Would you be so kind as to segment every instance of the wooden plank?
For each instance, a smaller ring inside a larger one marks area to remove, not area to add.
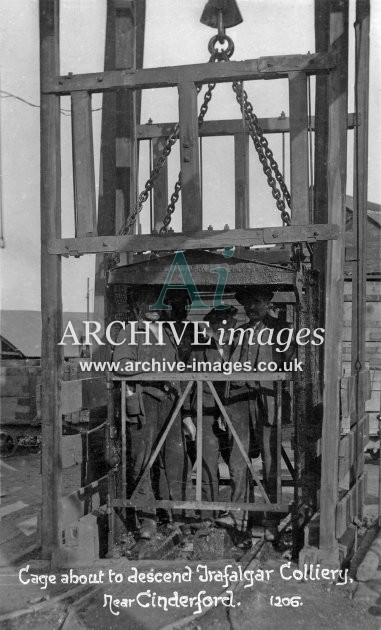
[[[78,91],[72,94],[71,98],[72,108],[72,128],[73,162],[74,203],[75,211],[75,232],[76,236],[96,235],[96,206],[94,160],[93,143],[91,97],[87,92]]]
[[[244,373],[240,372],[229,375],[220,373],[186,372],[170,372],[170,380],[178,382],[185,381],[185,382],[194,381],[206,381],[211,382],[218,381],[237,380],[240,374],[240,380],[259,382],[264,381],[288,381],[293,379],[290,373],[282,372],[260,372],[254,373],[246,372]],[[125,376],[112,375],[112,381],[139,381],[146,382],[158,380],[158,374],[154,373],[144,372],[144,373]],[[169,374],[169,372],[164,374]]]
[[[290,168],[292,209],[291,214],[292,222],[301,225],[309,224],[309,174],[308,133],[307,76],[303,73],[291,73],[289,76],[289,97],[290,119]]]
[[[333,224],[324,224],[309,226],[294,226],[267,228],[256,228],[219,231],[201,231],[191,235],[177,233],[162,235],[145,235],[90,237],[85,237],[78,239],[71,238],[59,239],[52,237],[49,241],[48,250],[50,254],[75,255],[102,252],[106,253],[118,251],[122,252],[171,251],[192,249],[221,248],[235,246],[249,247],[253,246],[273,243],[277,244],[301,241],[315,242],[338,238],[339,232],[337,225]]]
[[[368,441],[368,420],[367,415],[364,415],[358,422],[345,436],[340,439],[339,448],[339,482],[343,481],[345,477],[362,453]]]
[[[296,279],[296,271],[278,266],[266,266],[235,259],[227,261],[223,259],[216,261],[229,272],[229,284],[237,286],[248,284],[271,284],[289,290],[295,289]],[[162,288],[166,280],[170,266],[173,262],[172,255],[161,259],[160,265],[153,261],[146,260],[137,264],[117,268],[109,273],[109,285],[119,284],[136,285],[142,286],[142,282],[148,282],[153,286]],[[191,273],[195,284],[199,287],[208,287],[209,291],[215,288],[216,284],[215,262],[199,261],[189,262],[187,268]],[[184,279],[184,266],[180,264],[176,268],[171,279],[172,283],[183,285]]]
[[[231,135],[248,134],[247,130],[242,126],[242,118],[237,119],[215,120],[205,120],[199,131],[199,137],[207,137]],[[166,123],[142,124],[137,126],[137,136],[138,140],[142,140],[167,137],[171,134],[176,123]],[[259,124],[265,134],[286,133],[290,131],[290,121],[289,117],[282,118],[276,117],[269,117],[265,118],[258,118]],[[353,129],[354,125],[354,114],[349,112],[347,122],[347,129]],[[314,132],[315,129],[315,116],[309,118],[309,125]]]
[[[42,557],[51,560],[51,569],[54,562],[54,552],[61,546],[62,518],[61,493],[62,484],[61,445],[62,428],[60,402],[60,379],[62,374],[63,350],[59,344],[62,328],[61,260],[59,256],[51,256],[48,251],[48,240],[60,236],[61,214],[60,200],[61,196],[60,183],[61,177],[60,154],[60,99],[52,95],[41,94],[41,122],[40,126],[41,168],[41,291],[42,337],[41,358],[43,391],[49,394],[42,397],[42,436],[44,447],[42,451],[42,514],[41,525]],[[59,0],[40,0],[39,8],[40,30],[40,72],[41,84],[49,80],[55,82],[59,71]]]
[[[336,526],[335,530],[337,538],[340,538],[345,532],[348,526],[353,520],[355,516],[360,516],[356,513],[354,497],[357,492],[363,503],[364,494],[366,485],[365,474],[362,474],[354,485],[340,500],[337,504],[336,511]],[[320,528],[320,538],[322,533]]]
[[[356,373],[365,367],[366,354],[365,347],[366,311],[367,249],[367,231],[368,219],[367,215],[368,191],[368,120],[369,98],[369,41],[370,19],[370,0],[356,0],[356,20],[355,24],[356,38],[357,77],[355,79],[355,94],[356,114],[360,117],[361,123],[355,127],[354,136],[353,200],[353,242],[356,246],[356,259],[352,265],[353,274],[352,279],[352,326],[353,330],[352,341],[352,372]],[[359,409],[357,414],[362,414],[364,405],[359,392],[357,397]]]
[[[159,231],[163,224],[163,220],[165,216],[168,203],[168,164],[166,160],[160,171],[158,176],[154,183],[153,196],[153,227]],[[155,166],[158,157],[161,156],[163,148],[167,140],[162,136],[153,140],[152,144],[153,148],[153,165]]]
[[[180,148],[182,189],[181,195],[182,209],[182,233],[190,233],[202,229],[202,213],[200,179],[199,151],[198,142],[198,117],[197,90],[194,83],[182,83],[178,85],[179,97]]]
[[[290,509],[290,505],[286,503],[281,504],[275,503],[266,503],[262,502],[252,503],[228,502],[188,501],[180,501],[160,500],[148,502],[140,501],[137,499],[125,500],[127,499],[115,499],[111,502],[113,507],[153,507],[166,509],[193,510],[211,510],[216,511],[220,510],[227,511],[238,511],[261,512],[265,511],[268,512],[288,513]]]
[[[241,133],[234,136],[234,153],[235,175],[235,228],[248,228],[250,224],[249,215],[250,211],[249,196],[249,136]],[[242,128],[242,120],[241,125]]]
[[[338,464],[340,409],[339,384],[341,373],[341,347],[343,308],[343,274],[345,245],[342,239],[327,242],[326,251],[325,298],[326,312],[326,331],[323,381],[324,385],[323,396],[322,455],[320,506],[320,551],[323,560],[325,556],[338,563],[338,547],[337,540],[345,531],[338,532],[336,526],[336,506],[338,498]],[[332,0],[324,3],[328,14],[329,32],[329,44],[335,48],[338,55],[338,67],[329,74],[328,81],[328,133],[326,175],[328,221],[337,223],[344,228],[345,222],[346,167],[347,72],[348,68],[348,6],[338,0]],[[319,160],[324,159],[324,153],[319,156]]]
[[[329,53],[286,55],[263,57],[241,61],[231,61],[220,64],[205,63],[201,64],[151,68],[133,71],[129,70],[118,70],[99,73],[69,75],[44,80],[43,85],[44,93],[68,94],[78,90],[86,90],[92,92],[103,92],[107,90],[113,90],[124,87],[134,89],[173,87],[183,82],[207,83],[212,82],[225,82],[279,78],[284,78],[291,72],[301,71],[313,74],[323,72],[335,67],[336,61],[336,55]]]

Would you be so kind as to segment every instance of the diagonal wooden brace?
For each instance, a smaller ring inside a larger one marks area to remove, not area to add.
[[[237,444],[244,460],[249,469],[251,474],[257,485],[261,493],[263,498],[267,504],[271,504],[270,500],[248,456],[245,451],[237,433],[220,399],[212,382],[206,381],[219,408],[231,432],[233,437]]]

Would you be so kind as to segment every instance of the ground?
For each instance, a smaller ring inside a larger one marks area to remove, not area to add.
[[[372,630],[381,627],[381,573],[368,583],[339,585],[324,580],[303,582],[282,579],[278,569],[289,560],[271,550],[270,555],[261,562],[255,559],[248,568],[254,571],[262,567],[272,572],[270,580],[263,582],[257,581],[245,589],[245,581],[233,590],[232,600],[223,599],[226,605],[204,609],[201,615],[193,615],[191,608],[170,608],[166,613],[162,608],[151,606],[143,608],[131,603],[130,608],[113,608],[120,615],[113,615],[109,606],[104,607],[105,593],[117,599],[127,598],[134,600],[137,593],[149,590],[157,596],[177,590],[180,595],[196,596],[203,589],[209,597],[221,595],[224,584],[214,581],[203,584],[197,579],[197,563],[186,560],[168,560],[166,564],[145,560],[130,562],[125,558],[102,561],[93,564],[90,571],[94,573],[101,571],[107,576],[109,568],[123,575],[123,584],[111,584],[107,582],[98,586],[53,584],[42,590],[38,584],[21,585],[18,575],[19,568],[30,564],[30,573],[44,570],[37,553],[30,551],[37,539],[37,514],[40,503],[41,480],[39,455],[21,453],[0,462],[1,481],[0,532],[0,628],[9,629],[18,628],[46,630],[75,630],[82,628],[138,630],[182,627],[196,630],[250,630],[254,627],[266,630],[294,628],[354,630],[360,628]],[[189,564],[192,570],[192,581],[174,584],[146,583],[135,584],[126,581],[132,566],[138,567],[143,576],[149,574],[152,567],[155,571],[180,572]],[[366,511],[368,518],[375,518],[378,508],[378,462],[367,457],[368,491]],[[68,493],[78,487],[80,472],[78,466],[64,471],[64,492]],[[223,572],[226,560],[205,560],[199,559],[198,563],[207,563],[210,570]],[[15,561],[25,549],[27,553],[23,561]],[[86,570],[75,568],[74,574],[85,574]],[[28,614],[20,615],[21,609],[31,609]],[[61,598],[64,592],[73,597]]]

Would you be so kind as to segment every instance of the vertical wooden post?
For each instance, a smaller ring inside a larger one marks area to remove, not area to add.
[[[282,385],[280,381],[275,381],[275,405],[276,411],[277,433],[277,443],[276,447],[277,451],[276,462],[276,473],[277,477],[276,490],[276,502],[281,504],[282,500],[282,474],[281,465],[282,459],[281,455],[282,447]]]
[[[179,95],[180,146],[182,182],[182,231],[185,233],[200,230],[202,229],[202,214],[200,180],[198,136],[198,124],[197,91],[194,83],[182,83],[178,85]]]
[[[355,410],[356,415],[354,476],[355,490],[355,517],[361,517],[363,505],[363,493],[359,491],[358,477],[363,471],[364,462],[363,431],[359,429],[359,423],[365,412],[364,379],[360,377],[364,375],[366,355],[365,349],[366,333],[366,291],[367,269],[367,208],[368,176],[368,118],[369,96],[369,41],[370,19],[370,0],[357,0],[356,5],[355,40],[355,102],[356,124],[354,132],[353,201],[353,243],[356,250],[356,258],[352,266],[352,338],[351,351],[352,374],[356,375],[355,390],[356,401]]]
[[[60,154],[60,97],[43,93],[44,82],[59,75],[59,0],[40,0],[39,6],[40,26],[40,68],[41,90],[40,133],[41,169],[41,293],[42,339],[41,347],[42,387],[41,413],[42,417],[42,517],[41,521],[42,555],[55,564],[54,553],[59,550],[61,543],[61,496],[62,474],[61,449],[62,422],[61,417],[61,382],[63,359],[62,346],[58,345],[62,334],[61,258],[57,255],[48,255],[47,244],[50,238],[60,238],[61,230],[61,198],[60,181],[61,177]]]
[[[156,179],[153,191],[154,195],[154,214],[153,227],[158,230],[162,225],[168,203],[168,167],[167,160],[161,169],[157,179]],[[166,142],[166,137],[153,138],[153,164],[155,165],[157,159],[161,154]]]
[[[355,89],[356,126],[354,132],[353,205],[353,243],[356,248],[356,260],[353,264],[352,288],[352,375],[365,368],[365,337],[367,256],[366,255],[367,229],[368,151],[368,117],[369,95],[369,35],[370,9],[369,0],[357,0],[355,29],[356,37],[356,52],[357,79]],[[358,409],[358,421],[365,410]]]
[[[134,204],[136,196],[135,184],[137,176],[137,148],[135,136],[135,123],[140,117],[140,95],[124,89],[103,94],[102,128],[101,133],[101,157],[99,182],[98,235],[115,235],[127,217],[130,207]],[[145,0],[108,0],[107,6],[105,54],[104,70],[109,70],[129,68],[141,68],[143,61]],[[108,257],[98,253],[96,257],[95,274],[95,312],[100,322],[105,316],[105,277]]]
[[[75,211],[75,237],[81,236],[96,235],[96,208],[94,163],[91,97],[88,92],[77,91],[71,95],[72,105],[72,128],[73,162],[74,201]]]
[[[323,413],[321,470],[320,515],[320,553],[322,562],[339,565],[338,545],[335,534],[336,516],[336,506],[338,499],[338,461],[340,418],[340,386],[342,351],[343,288],[345,243],[344,238],[345,222],[347,105],[348,43],[348,3],[344,0],[330,0],[322,3],[329,14],[329,38],[330,46],[337,51],[337,66],[329,74],[327,89],[328,119],[327,167],[326,178],[327,204],[327,218],[329,223],[336,223],[343,229],[339,240],[327,242],[326,250],[325,299],[325,340],[324,349],[325,355],[324,366]]]
[[[197,381],[197,422],[196,445],[196,501],[202,501],[202,433],[203,407],[202,403],[203,399],[203,381]]]
[[[250,210],[249,201],[249,137],[247,133],[239,133],[234,135],[235,178],[235,228],[249,228],[249,214]]]
[[[308,150],[308,118],[307,95],[307,78],[305,73],[289,73],[289,100],[290,122],[290,163],[291,185],[292,211],[291,216],[293,225],[305,225],[309,223],[309,188],[308,165],[309,161]]]

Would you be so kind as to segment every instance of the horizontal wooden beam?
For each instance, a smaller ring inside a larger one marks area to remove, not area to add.
[[[220,373],[190,372],[160,372],[160,378],[165,374],[166,378],[170,377],[170,380],[178,382],[185,381],[238,381],[256,382],[261,381],[289,381],[293,379],[290,373],[282,372],[244,372],[240,371],[229,375]],[[153,382],[158,381],[158,373],[146,373],[133,374],[124,376],[112,375],[112,381],[126,381]]]
[[[337,225],[315,224],[316,225],[242,229],[219,231],[202,231],[191,234],[174,233],[163,235],[138,235],[91,237],[56,239],[51,239],[48,248],[49,254],[56,254],[77,256],[92,253],[162,251],[176,251],[180,250],[220,248],[236,246],[249,247],[258,245],[335,240],[339,237],[339,229]]]
[[[242,118],[237,119],[217,120],[204,121],[202,125],[199,129],[199,137],[227,136],[248,133],[247,129],[243,127]],[[177,123],[173,122],[172,123],[142,124],[137,126],[137,136],[138,140],[142,140],[166,137],[170,136],[174,128]],[[288,133],[290,130],[290,121],[289,117],[271,117],[267,118],[259,118],[258,122],[264,133],[268,134],[281,133]],[[355,118],[353,113],[348,113],[348,129],[353,129],[355,125]],[[309,127],[315,132],[315,116],[309,118]]]
[[[84,90],[91,92],[102,92],[119,88],[142,89],[173,87],[183,82],[207,83],[212,82],[223,82],[277,78],[283,78],[291,72],[296,72],[300,71],[313,74],[327,71],[335,66],[336,58],[335,53],[317,53],[317,54],[269,56],[241,61],[232,61],[221,63],[208,63],[166,67],[150,68],[139,70],[117,70],[87,74],[70,74],[45,81],[42,87],[42,93],[70,94],[75,91]]]
[[[272,504],[264,503],[213,502],[201,501],[180,501],[160,500],[142,503],[135,500],[119,499],[112,500],[112,507],[151,507],[167,509],[194,510],[204,510],[245,511],[258,512],[269,511],[282,512],[287,513],[291,507],[287,503],[281,504],[276,503]]]

